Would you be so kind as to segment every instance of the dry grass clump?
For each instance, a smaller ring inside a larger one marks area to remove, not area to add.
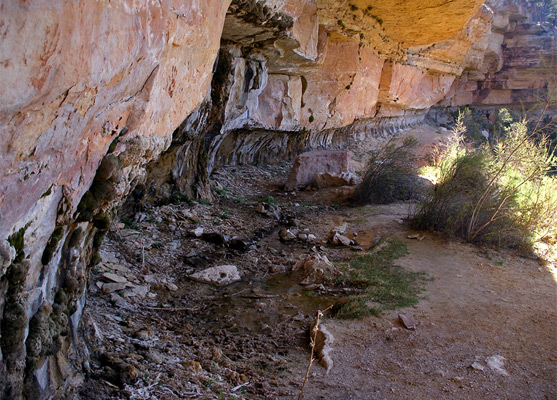
[[[422,185],[419,178],[415,172],[413,166],[414,157],[413,151],[417,145],[416,139],[410,137],[405,139],[402,143],[398,143],[394,140],[390,140],[387,144],[378,150],[372,151],[361,183],[357,189],[353,199],[356,203],[365,204],[373,203],[378,204],[386,204],[398,201],[408,200],[413,198],[422,191]]]

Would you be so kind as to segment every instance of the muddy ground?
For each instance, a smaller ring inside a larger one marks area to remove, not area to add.
[[[420,302],[415,306],[357,320],[339,320],[326,315],[323,323],[334,336],[331,371],[314,363],[303,399],[471,399],[557,399],[556,279],[554,262],[452,242],[428,233],[422,241],[407,238],[414,233],[404,221],[413,206],[407,203],[357,207],[345,201],[352,188],[332,188],[294,192],[282,191],[290,165],[275,166],[245,166],[221,168],[211,178],[216,197],[211,204],[185,201],[150,207],[114,225],[101,250],[102,262],[94,268],[83,330],[93,351],[86,384],[80,394],[83,399],[284,399],[297,398],[309,359],[307,334],[318,310],[323,310],[347,294],[346,288],[325,285],[303,286],[292,268],[300,260],[315,253],[325,255],[334,263],[346,262],[356,253],[365,252],[380,240],[396,238],[408,245],[409,255],[397,261],[408,270],[425,272],[428,279],[424,282]],[[193,281],[189,275],[215,265],[236,265],[243,279],[223,287]],[[326,242],[332,228],[347,223],[346,236],[357,242],[350,246],[334,246]],[[441,137],[436,129],[423,127],[405,132],[417,136],[425,149]],[[281,227],[315,235],[315,239],[283,242],[278,238]],[[418,323],[414,330],[404,329],[397,315],[410,315]],[[261,202],[272,212],[261,214]]]

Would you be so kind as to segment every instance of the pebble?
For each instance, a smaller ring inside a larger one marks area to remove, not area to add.
[[[438,370],[433,371],[431,374],[435,376],[444,377],[445,377],[446,373],[446,372],[440,369],[436,369]]]
[[[481,364],[479,362],[475,362],[471,364],[470,367],[471,368],[475,370],[484,371],[485,369],[485,367]]]
[[[508,376],[509,375],[507,371],[503,368],[504,366],[505,359],[503,356],[499,355],[496,355],[486,358],[486,362],[489,367],[496,372],[504,376]]]
[[[234,265],[222,265],[209,268],[189,276],[192,279],[200,282],[212,284],[219,286],[225,286],[234,282],[240,281],[241,277],[236,266]]]
[[[198,238],[202,236],[204,232],[204,229],[202,227],[198,227],[194,229],[190,231],[189,230],[189,234]]]

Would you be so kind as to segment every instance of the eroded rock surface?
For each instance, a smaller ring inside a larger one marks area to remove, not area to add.
[[[302,151],[333,148],[345,149],[351,140],[364,140],[421,121],[432,105],[497,104],[531,102],[554,86],[549,73],[533,74],[554,62],[555,32],[529,19],[523,2],[511,0],[482,2],[461,0],[388,4],[380,1],[240,0],[164,0],[154,3],[125,0],[68,2],[0,1],[0,94],[0,275],[1,341],[0,390],[5,398],[48,398],[62,388],[78,384],[89,351],[78,338],[90,268],[99,260],[97,252],[117,209],[127,197],[127,208],[133,213],[148,201],[172,201],[185,195],[208,199],[212,196],[208,178],[216,165],[291,159]]]
[[[169,146],[171,133],[199,104],[209,88],[228,1],[165,1],[155,4],[122,0],[114,2],[87,1],[74,3],[59,1],[1,2],[0,85],[0,238],[9,242],[17,254],[5,273],[11,277],[24,261],[28,266],[20,280],[4,279],[0,289],[3,310],[0,373],[5,379],[0,386],[3,397],[19,398],[25,390],[26,398],[47,398],[60,386],[73,385],[69,378],[79,372],[87,351],[76,337],[83,305],[89,265],[93,256],[92,247],[98,247],[111,218],[111,210],[135,185],[134,181],[145,172],[143,166]],[[9,325],[26,334],[13,334]]]
[[[556,33],[554,27],[539,22],[526,9],[526,5],[518,1],[507,0],[499,2],[492,1],[487,3],[497,9],[489,33],[481,38],[467,54],[464,64],[464,73],[456,79],[445,99],[440,103],[444,106],[453,106],[472,105],[489,108],[500,106],[520,108],[519,104],[534,104],[541,101],[555,91],[556,85],[554,74],[557,63]]]

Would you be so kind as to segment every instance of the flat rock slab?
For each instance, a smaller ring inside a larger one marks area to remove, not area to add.
[[[316,176],[327,173],[340,175],[343,172],[348,172],[351,152],[339,150],[319,150],[300,154],[295,161],[285,186],[285,190],[290,191],[296,189],[305,187],[316,183]]]
[[[117,291],[123,290],[127,287],[127,283],[117,282],[113,283],[104,283],[102,286],[102,291],[106,293],[111,293]]]
[[[128,283],[128,281],[126,278],[116,274],[107,272],[101,275],[100,279],[106,282],[123,283]]]
[[[403,326],[407,329],[412,330],[416,329],[417,325],[417,323],[414,318],[410,315],[403,314],[399,314],[398,316]]]
[[[215,285],[220,286],[225,286],[230,284],[241,280],[241,277],[235,265],[224,265],[212,267],[196,273],[190,276],[191,279],[201,282]]]

